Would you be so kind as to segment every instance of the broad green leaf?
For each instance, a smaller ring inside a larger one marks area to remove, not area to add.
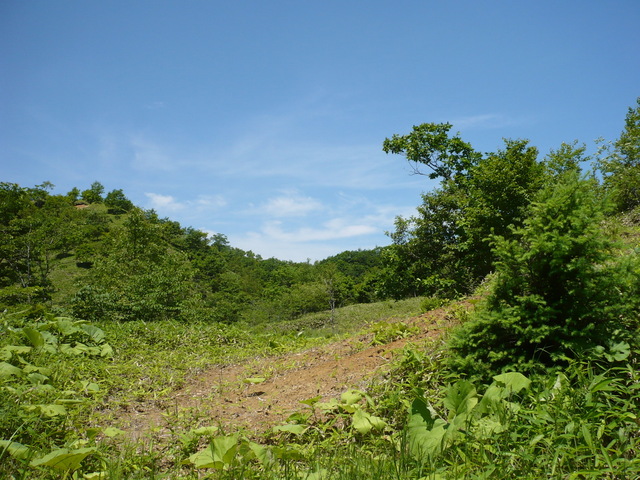
[[[88,473],[83,475],[84,480],[105,480],[109,477],[107,472],[91,472],[93,473]]]
[[[27,460],[33,455],[33,451],[28,446],[15,442],[7,440],[0,440],[0,451],[5,452],[5,451],[15,458],[19,460]]]
[[[115,427],[106,427],[102,432],[106,437],[113,438],[119,436],[124,435],[126,432],[122,430]]]
[[[224,464],[229,465],[232,463],[239,445],[239,434],[216,437],[212,442],[214,453]]]
[[[32,349],[32,347],[20,345],[19,346],[9,345],[0,349],[0,360],[4,361],[8,361],[12,358],[13,354],[17,354],[17,355],[29,353]]]
[[[212,435],[216,433],[219,429],[217,426],[203,426],[205,427],[200,427],[196,429],[191,430],[191,432],[197,435]]]
[[[212,446],[210,446],[205,449],[198,452],[190,456],[187,460],[181,463],[189,463],[193,464],[197,468],[211,468],[220,469],[224,468],[224,463],[220,460],[215,458],[214,453]]]
[[[58,329],[62,334],[64,336],[69,336],[81,331],[82,331],[77,324],[77,323],[68,318],[64,317],[57,317],[55,324]]]
[[[516,372],[508,372],[503,374],[499,375],[493,377],[494,380],[500,384],[501,384],[507,389],[514,393],[517,393],[524,389],[528,389],[532,381],[520,373]]]
[[[461,380],[450,386],[447,390],[447,394],[443,402],[444,406],[449,410],[449,418],[452,418],[458,415],[469,413],[475,406],[478,402],[477,392],[473,384],[465,380]]]
[[[305,456],[301,448],[303,448],[293,444],[283,446],[272,446],[271,450],[274,456],[279,459],[286,460],[304,460]]]
[[[281,425],[273,427],[273,432],[286,432],[291,433],[295,435],[300,435],[304,433],[308,428],[308,426],[296,424],[289,424],[285,425]]]
[[[0,362],[0,378],[5,378],[10,377],[14,375],[18,376],[23,374],[23,370],[8,363],[4,362]]]
[[[108,344],[105,344],[101,346],[100,355],[102,357],[108,357],[113,356],[114,352],[112,347]]]
[[[385,421],[378,417],[369,414],[361,409],[357,409],[354,414],[352,420],[353,427],[361,434],[366,434],[373,430],[379,431],[384,429],[387,425]]]
[[[85,400],[81,398],[63,398],[55,400],[56,404],[61,405],[68,405],[79,404],[84,403]]]
[[[424,399],[418,398],[412,404],[410,411],[410,417],[407,426],[408,431],[407,435],[412,455],[417,459],[425,462],[441,451],[443,441],[445,434],[445,429],[448,424],[443,420],[437,417],[436,413],[427,403]]]
[[[32,461],[30,466],[49,466],[56,469],[65,471],[76,470],[80,467],[80,463],[89,455],[90,455],[98,450],[94,447],[71,450],[65,448],[55,450],[43,457]]]
[[[28,405],[24,407],[26,411],[37,412],[41,415],[49,417],[53,417],[61,415],[66,415],[67,412],[65,407],[63,405],[51,404],[41,404],[37,405]]]
[[[27,378],[32,384],[37,385],[46,383],[47,380],[49,380],[47,376],[41,374],[36,372],[34,372],[27,375]]]
[[[594,449],[594,445],[591,433],[589,430],[588,426],[582,423],[581,428],[581,432],[584,439],[588,447],[593,450]]]
[[[435,419],[432,429],[425,429],[422,417],[419,415],[415,415],[410,418],[408,425],[408,437],[410,449],[413,456],[417,459],[426,462],[442,451],[445,436],[448,424],[443,419]]]
[[[102,348],[99,346],[85,346],[85,353],[92,356],[100,355],[101,353]]]
[[[33,347],[39,348],[43,346],[45,342],[41,332],[32,327],[24,327],[22,330],[25,335]]]
[[[335,398],[331,398],[328,402],[318,402],[316,405],[321,411],[326,412],[330,412],[334,411],[340,406],[338,402]]]
[[[50,368],[45,367],[41,367],[29,364],[23,367],[23,369],[25,373],[29,373],[36,372],[41,374],[47,376],[51,375],[52,371]]]
[[[317,396],[312,398],[300,401],[299,403],[301,403],[310,406],[314,406],[322,397],[323,396]]]
[[[69,355],[78,355],[82,353],[81,351],[76,349],[69,344],[64,343],[66,344],[60,344],[59,348],[61,353]]]
[[[422,420],[426,429],[431,428],[435,420],[438,416],[434,410],[427,402],[424,398],[421,397],[416,399],[412,402],[411,407],[409,412],[411,416],[418,415]]]
[[[493,416],[487,416],[477,420],[475,424],[477,429],[477,434],[479,438],[484,439],[491,439],[494,434],[503,432],[509,427],[503,424]]]
[[[58,343],[58,338],[50,332],[45,330],[44,330],[40,332],[45,341],[47,345],[51,346],[59,344]]]
[[[322,468],[318,470],[317,471],[308,473],[306,476],[302,477],[305,480],[325,480],[329,478],[329,474],[328,470]]]
[[[544,439],[545,437],[543,434],[539,434],[534,437],[534,438],[530,440],[529,445],[532,446],[536,445],[538,443]]]
[[[91,339],[96,343],[100,343],[104,340],[105,336],[103,330],[93,325],[85,324],[80,326],[84,332],[88,334]]]
[[[352,405],[359,402],[364,396],[364,393],[358,390],[352,389],[345,392],[341,394],[341,402],[346,405]]]
[[[499,404],[504,398],[508,396],[508,390],[494,382],[489,386],[474,410],[474,415],[477,417],[483,414],[490,413],[495,413],[496,409],[500,409]]]
[[[258,384],[262,383],[266,381],[266,378],[262,377],[255,377],[251,378],[246,378],[242,381],[245,383],[250,384]]]
[[[83,390],[87,393],[96,393],[100,391],[100,386],[96,383],[85,380],[83,380],[79,382],[82,390]]]
[[[35,393],[42,394],[43,394],[56,391],[56,389],[53,385],[49,384],[38,384],[33,386],[30,390]]]
[[[600,391],[615,391],[617,387],[609,385],[616,380],[613,378],[606,378],[601,375],[597,375],[592,381],[589,386],[589,392],[594,393]]]
[[[248,446],[258,460],[262,465],[272,465],[275,459],[274,455],[269,448],[259,444],[252,442],[248,442]]]

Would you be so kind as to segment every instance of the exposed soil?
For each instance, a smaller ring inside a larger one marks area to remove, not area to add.
[[[372,335],[365,335],[311,349],[295,354],[256,359],[237,365],[225,365],[216,367],[187,379],[183,388],[159,402],[134,404],[120,416],[121,424],[135,440],[152,430],[161,435],[169,433],[167,418],[175,418],[186,412],[191,419],[203,419],[205,425],[219,425],[226,431],[244,430],[248,433],[261,433],[275,425],[283,423],[292,414],[306,407],[299,402],[320,396],[322,401],[337,398],[345,391],[351,388],[364,390],[372,379],[383,374],[388,368],[394,356],[409,343],[417,344],[438,336],[455,320],[446,307],[403,321],[411,327],[411,335],[383,345],[372,345]]]

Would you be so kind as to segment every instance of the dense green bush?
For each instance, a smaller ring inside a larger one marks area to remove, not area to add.
[[[557,184],[548,187],[541,192],[522,228],[514,229],[514,238],[493,237],[494,249],[498,259],[495,279],[485,307],[452,338],[450,366],[455,370],[486,377],[510,369],[525,370],[554,365],[598,347],[608,348],[634,342],[638,323],[637,303],[638,287],[635,255],[625,256],[619,254],[613,241],[604,234],[601,225],[606,207],[598,196],[594,180],[583,178],[575,168],[561,175]]]
[[[606,145],[602,150],[598,165],[604,178],[604,184],[611,195],[618,211],[624,212],[640,206],[640,96],[635,108],[629,108],[625,121],[625,126],[618,140],[611,144]]]

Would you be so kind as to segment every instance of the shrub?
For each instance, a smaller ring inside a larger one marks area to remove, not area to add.
[[[636,258],[617,256],[614,242],[601,229],[605,208],[592,180],[582,178],[576,169],[561,175],[557,184],[546,188],[533,205],[523,228],[514,229],[514,239],[493,238],[494,251],[498,259],[495,279],[485,307],[479,310],[473,321],[463,326],[451,340],[451,366],[456,370],[486,377],[510,369],[524,371],[543,366],[552,366],[599,346],[633,340],[638,320],[636,311],[637,282],[632,263]]]

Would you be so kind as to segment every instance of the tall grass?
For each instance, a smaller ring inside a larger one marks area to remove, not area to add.
[[[511,478],[526,479],[634,479],[640,477],[640,431],[637,408],[640,403],[640,379],[635,351],[617,359],[598,358],[596,362],[576,361],[561,372],[533,377],[517,391],[496,390],[482,384],[470,385],[447,375],[443,365],[444,354],[436,341],[429,346],[407,346],[395,361],[394,367],[365,392],[346,394],[339,403],[321,404],[312,399],[300,405],[300,413],[290,419],[286,427],[258,437],[212,429],[195,429],[187,420],[168,437],[148,436],[135,441],[116,430],[104,428],[109,405],[147,398],[178,388],[186,376],[215,363],[236,362],[248,357],[305,348],[349,331],[361,331],[381,319],[404,315],[393,310],[394,305],[413,314],[419,302],[403,304],[382,304],[338,311],[335,324],[323,326],[311,336],[298,335],[300,324],[282,326],[278,336],[258,328],[170,322],[148,324],[137,322],[101,325],[114,356],[64,355],[32,351],[8,358],[5,364],[45,366],[48,387],[33,390],[40,376],[1,376],[0,478],[51,479],[55,478],[148,479],[239,479],[378,480]],[[8,351],[29,343],[25,333],[30,321],[4,317],[1,349],[5,359]],[[28,405],[65,405],[65,415],[43,416]],[[69,469],[58,468],[46,457],[52,455],[61,462],[72,462],[73,456],[87,454]],[[15,442],[28,447],[28,456],[21,456]],[[58,403],[69,398],[80,398],[80,403]],[[423,444],[425,438],[437,439],[435,444]]]

